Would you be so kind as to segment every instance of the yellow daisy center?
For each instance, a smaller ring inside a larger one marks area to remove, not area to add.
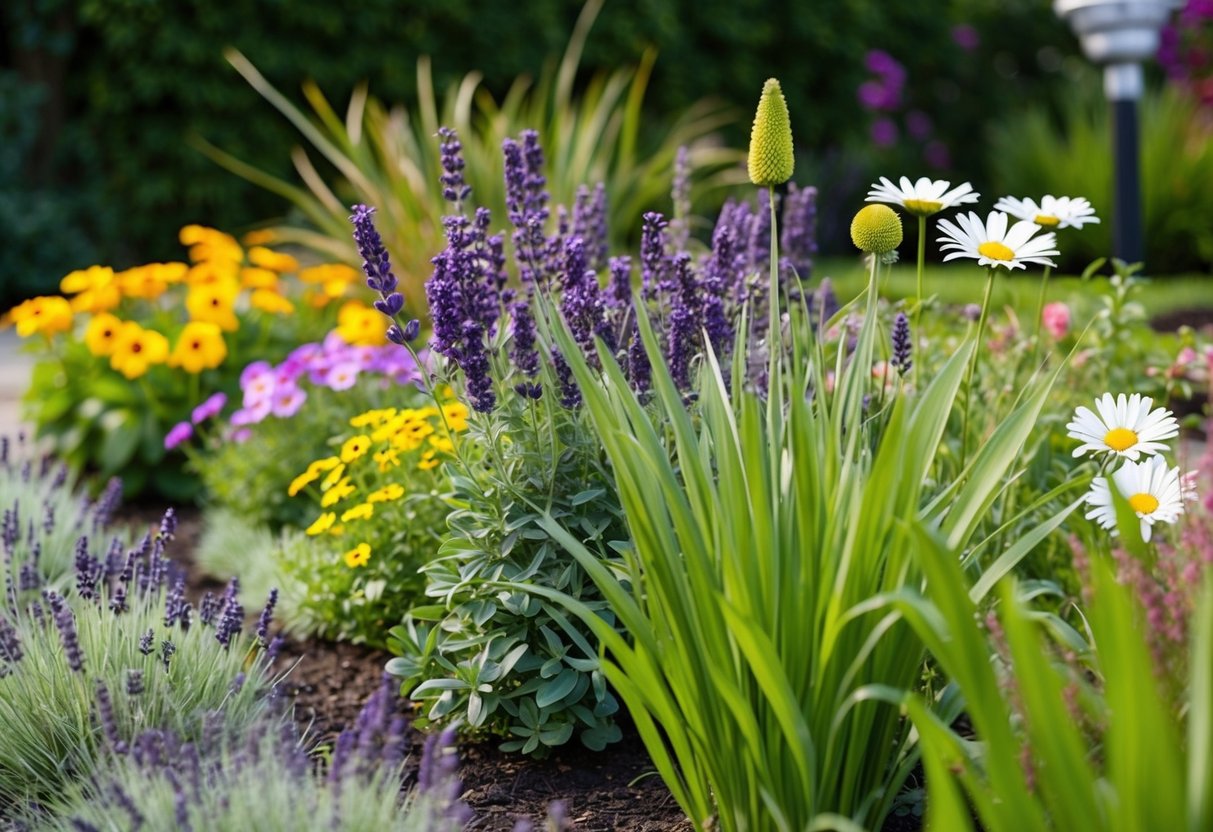
[[[941,210],[943,206],[941,202],[928,200],[916,199],[905,199],[903,204],[907,211],[917,215],[927,216],[936,213]]]
[[[1142,492],[1132,495],[1128,500],[1129,504],[1134,511],[1140,514],[1150,514],[1159,508],[1159,500],[1151,494]]]
[[[1060,221],[1058,217],[1051,215],[1039,214],[1034,217],[1034,222],[1039,225],[1047,227],[1053,227],[1058,225]]]
[[[1014,252],[1008,247],[1001,242],[989,241],[980,244],[977,249],[979,254],[989,259],[1003,261],[1012,261],[1014,258]]]
[[[1106,434],[1104,442],[1107,446],[1118,452],[1122,452],[1137,444],[1139,439],[1137,434],[1132,430],[1125,428],[1119,427],[1111,430]]]

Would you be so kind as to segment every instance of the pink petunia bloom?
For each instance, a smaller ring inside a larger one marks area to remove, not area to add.
[[[240,382],[242,388],[247,386],[248,382],[255,377],[272,371],[272,366],[267,362],[259,360],[249,364],[241,371]]]
[[[262,402],[268,402],[274,394],[277,384],[274,373],[271,368],[250,378],[244,386],[243,404],[245,408],[254,407]]]
[[[191,421],[196,425],[219,414],[227,403],[227,396],[222,391],[214,394],[192,410]]]
[[[261,422],[270,414],[272,407],[272,401],[269,397],[234,412],[229,422],[234,426],[238,427]]]
[[[1042,311],[1042,325],[1056,341],[1065,337],[1069,330],[1071,319],[1071,314],[1067,305],[1063,302],[1053,302],[1045,305]]]
[[[336,364],[330,369],[326,375],[324,383],[333,390],[337,391],[349,389],[356,383],[361,367],[356,363],[346,361]]]
[[[272,412],[274,416],[281,418],[288,418],[292,416],[301,408],[307,397],[306,393],[297,386],[281,387],[275,392],[272,401]]]
[[[231,439],[234,442],[238,444],[242,444],[252,437],[252,431],[248,428],[241,428],[232,434]]]
[[[193,434],[193,426],[188,422],[180,422],[172,427],[164,439],[164,446],[166,450],[172,450],[190,439]]]

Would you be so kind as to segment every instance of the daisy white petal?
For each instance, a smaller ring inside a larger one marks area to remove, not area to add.
[[[945,180],[932,180],[928,177],[921,177],[914,183],[907,176],[901,176],[898,185],[894,185],[887,177],[880,177],[880,181],[872,186],[866,198],[867,202],[880,202],[899,206],[912,215],[923,217],[930,216],[959,205],[977,201],[978,197],[968,182],[949,190],[951,183]]]
[[[995,210],[1004,211],[1019,219],[1029,221],[1042,226],[1061,229],[1073,227],[1080,228],[1085,224],[1100,222],[1088,200],[1081,197],[1056,197],[1048,194],[1041,199],[1039,204],[1031,198],[1019,199],[1012,197],[1002,197],[995,205]]]
[[[1170,468],[1161,456],[1153,456],[1139,463],[1128,461],[1111,476],[1112,486],[1104,476],[1095,478],[1085,500],[1090,507],[1085,516],[1116,535],[1116,514],[1111,489],[1113,484],[1141,520],[1141,533],[1144,540],[1150,541],[1155,523],[1175,523],[1184,511],[1182,485],[1178,466]]]
[[[1084,456],[1087,452],[1115,454],[1135,461],[1142,455],[1154,455],[1169,448],[1164,441],[1178,436],[1178,422],[1170,411],[1164,408],[1152,409],[1153,399],[1136,394],[1127,397],[1122,392],[1114,400],[1110,393],[1105,393],[1095,401],[1096,413],[1083,406],[1076,408],[1073,419],[1067,426],[1068,436],[1083,443],[1072,452],[1075,457]]]
[[[1027,263],[1036,263],[1053,266],[1053,262],[1048,258],[1059,253],[1055,248],[1055,234],[1049,233],[1034,236],[1039,229],[1034,223],[1020,222],[1008,230],[1008,216],[1001,212],[991,212],[985,222],[974,212],[957,215],[958,226],[945,220],[940,221],[938,228],[945,235],[938,238],[942,250],[953,252],[944,257],[945,261],[961,257],[976,259],[980,265],[1010,269],[1025,268]]]

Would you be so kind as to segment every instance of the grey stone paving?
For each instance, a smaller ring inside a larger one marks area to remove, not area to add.
[[[29,427],[21,422],[21,406],[20,401],[28,385],[32,364],[32,357],[21,351],[22,341],[11,328],[0,330],[0,435],[15,436],[18,431]]]

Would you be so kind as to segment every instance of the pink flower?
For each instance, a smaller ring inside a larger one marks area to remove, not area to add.
[[[360,369],[360,365],[353,362],[345,361],[333,366],[326,375],[324,383],[332,389],[337,391],[349,389],[356,383]]]
[[[273,369],[267,367],[265,371],[250,377],[244,387],[243,404],[245,408],[255,407],[262,402],[269,402],[273,395],[277,385]]]
[[[1062,302],[1053,302],[1045,305],[1042,311],[1042,325],[1056,341],[1064,338],[1069,329],[1071,316],[1068,306]]]
[[[252,431],[248,428],[241,428],[233,433],[231,438],[233,442],[240,444],[248,440],[252,435]]]
[[[219,414],[227,402],[227,397],[225,393],[220,392],[214,394],[207,399],[193,410],[191,418],[192,422],[196,425]]]
[[[280,387],[275,393],[272,399],[272,411],[275,416],[281,418],[288,418],[292,416],[300,409],[307,397],[305,392],[296,386]]]
[[[871,123],[871,137],[873,142],[877,147],[886,148],[893,146],[898,141],[898,128],[895,122],[888,118],[878,118]]]
[[[242,371],[240,379],[240,383],[242,388],[247,386],[248,382],[255,377],[272,371],[271,365],[264,361],[256,361],[247,365]]]
[[[270,414],[272,406],[272,400],[268,397],[236,411],[232,416],[230,421],[232,425],[238,427],[257,423],[263,420]]]
[[[959,24],[952,27],[951,34],[953,41],[965,51],[972,52],[978,48],[980,44],[980,36],[977,30],[972,26],[968,24]]]
[[[172,450],[190,439],[193,434],[193,426],[188,422],[180,422],[172,427],[164,439],[164,446],[166,450]]]

